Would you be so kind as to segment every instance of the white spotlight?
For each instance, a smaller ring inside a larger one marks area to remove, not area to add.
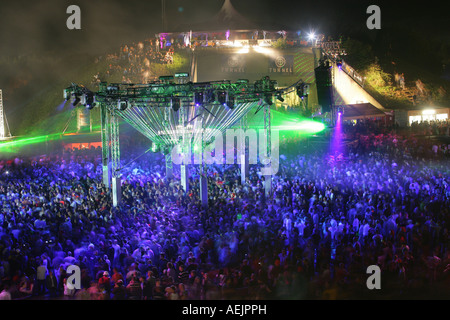
[[[249,46],[246,46],[242,48],[237,51],[238,54],[244,54],[249,52]]]

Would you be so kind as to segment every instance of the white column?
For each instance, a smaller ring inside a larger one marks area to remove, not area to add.
[[[110,186],[110,179],[111,175],[110,172],[110,168],[109,164],[102,166],[103,170],[103,183],[108,189]]]
[[[266,175],[264,176],[265,180],[264,184],[265,192],[266,197],[268,197],[270,194],[272,190],[272,175]]]
[[[113,177],[112,180],[112,191],[113,205],[114,207],[118,206],[121,202],[121,195],[122,197],[121,188],[121,178],[119,177]]]
[[[182,164],[180,167],[181,181],[181,185],[184,191],[187,192],[189,191],[189,169],[188,165]]]
[[[249,155],[244,149],[244,153],[240,155],[241,159],[240,157],[241,177],[241,184],[244,185],[249,174]]]
[[[165,155],[165,159],[166,173],[166,179],[172,178],[173,176],[173,166],[172,157],[171,153],[169,153]]]
[[[206,175],[201,175],[200,178],[200,195],[202,206],[203,207],[207,207],[208,205],[208,189],[207,191],[208,186],[207,179]]]

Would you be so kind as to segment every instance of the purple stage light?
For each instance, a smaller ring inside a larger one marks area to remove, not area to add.
[[[336,123],[334,129],[333,136],[331,141],[330,150],[331,155],[336,156],[342,153],[343,152],[342,147],[342,135],[343,131],[342,124],[343,119],[342,118],[343,110],[339,107],[337,111],[337,116]]]
[[[65,105],[67,101],[64,101],[58,105],[56,109],[57,109],[58,113],[59,112],[63,110]]]

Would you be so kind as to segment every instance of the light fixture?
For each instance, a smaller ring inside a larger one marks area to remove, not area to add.
[[[180,98],[176,97],[172,97],[171,100],[171,105],[174,112],[177,112],[180,108]]]
[[[436,113],[436,110],[430,109],[426,109],[428,110],[423,110],[422,113],[424,115],[431,115]]]
[[[86,104],[86,98],[87,94],[85,93],[83,93],[80,97],[80,103],[85,106]]]
[[[310,92],[310,88],[309,84],[303,84],[303,96],[307,97],[308,96]]]
[[[189,77],[189,73],[181,72],[179,73],[175,73],[175,78],[187,78]]]
[[[200,106],[203,105],[204,97],[203,92],[199,91],[201,92],[195,92],[194,97],[194,102],[196,106]]]
[[[114,93],[119,91],[119,86],[115,85],[111,85],[107,86],[107,92],[110,93]]]
[[[227,101],[227,93],[224,91],[219,91],[217,94],[217,99],[220,104],[225,105]]]
[[[127,109],[128,105],[127,101],[120,101],[119,99],[118,104],[118,109],[121,111],[125,111]]]
[[[235,97],[231,95],[228,94],[228,98],[226,104],[226,106],[230,109],[234,109],[235,105]]]
[[[76,94],[72,95],[74,96],[74,100],[72,102],[72,106],[74,107],[79,104],[81,100],[80,97],[79,98]]]
[[[273,103],[272,95],[270,94],[266,94],[265,97],[265,101],[268,105],[272,105]]]
[[[296,88],[297,95],[303,100],[304,97],[308,96],[309,92],[309,86],[307,84],[303,83],[300,83]]]
[[[71,91],[68,89],[64,89],[64,94],[63,94],[65,101],[68,101],[70,99],[71,95]]]
[[[85,95],[85,104],[86,108],[90,110],[95,107],[96,103],[94,101],[94,95],[91,93],[89,93]]]
[[[277,98],[280,102],[284,102],[285,99],[283,98],[281,93],[278,93]]]
[[[216,98],[215,97],[215,92],[212,90],[207,90],[206,93],[206,103],[209,104],[214,103]]]
[[[151,151],[155,153],[160,151],[160,146],[153,142],[152,141]]]

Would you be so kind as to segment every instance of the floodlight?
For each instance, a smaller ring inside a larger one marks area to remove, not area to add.
[[[72,103],[72,107],[73,105],[74,107],[79,104],[81,100],[79,96],[78,98],[78,96],[74,94],[73,97],[74,95],[74,99]]]
[[[121,111],[125,111],[127,109],[128,105],[127,101],[120,101],[119,99],[118,104],[118,109]]]
[[[194,95],[194,102],[196,106],[200,106],[203,105],[204,97],[203,92],[199,91],[201,92],[196,92]]]
[[[94,95],[91,93],[89,93],[85,95],[85,104],[86,108],[90,110],[94,107],[95,107],[96,103],[94,101]]]
[[[69,100],[71,96],[71,92],[70,89],[64,89],[64,93],[63,94],[65,101],[68,101]]]
[[[220,104],[225,105],[227,101],[227,92],[223,91],[219,91],[217,94],[217,99]]]
[[[270,94],[266,94],[265,97],[265,101],[268,105],[272,105],[273,103],[272,95]]]
[[[226,101],[224,105],[228,107],[230,109],[234,109],[235,105],[235,97],[231,95],[228,94],[227,97]]]
[[[174,112],[177,112],[180,108],[180,98],[176,97],[172,97],[171,101],[171,105]]]
[[[284,98],[283,98],[281,93],[278,93],[277,98],[280,102],[284,102]]]

